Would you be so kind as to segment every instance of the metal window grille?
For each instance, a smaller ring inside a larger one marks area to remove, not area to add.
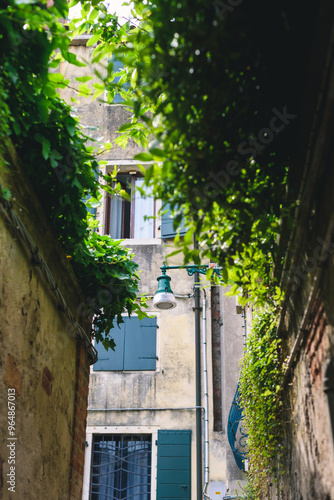
[[[151,435],[93,435],[91,471],[90,484],[90,500],[119,500],[123,499],[140,500],[150,500],[151,496],[151,454],[152,442]]]

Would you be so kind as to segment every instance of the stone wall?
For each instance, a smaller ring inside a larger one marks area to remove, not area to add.
[[[285,441],[283,446],[285,475],[281,469],[278,492],[272,491],[270,498],[278,498],[286,500],[329,500],[334,498],[334,462],[332,398],[334,386],[333,373],[334,351],[334,238],[334,201],[333,194],[334,180],[332,139],[334,131],[334,103],[333,46],[328,44],[333,28],[333,5],[323,1],[310,64],[310,74],[305,86],[305,99],[300,118],[301,125],[295,161],[294,178],[299,187],[299,203],[296,211],[293,230],[287,231],[285,240],[287,247],[286,259],[282,279],[285,295],[280,326],[280,331],[285,340],[285,352],[287,363],[284,381],[284,391],[286,415]]]
[[[55,296],[16,228],[10,222],[4,201],[0,199],[0,309],[1,313],[0,332],[0,397],[1,401],[0,430],[2,438],[0,445],[0,497],[4,499],[17,498],[31,500],[46,498],[61,500],[81,500],[82,480],[89,365],[85,346],[67,333],[68,322],[58,306]],[[5,167],[1,157],[0,182],[12,191],[12,208],[22,221],[47,264],[70,310],[75,314],[76,308],[84,299],[71,268],[49,225],[12,148],[6,158],[9,164]]]

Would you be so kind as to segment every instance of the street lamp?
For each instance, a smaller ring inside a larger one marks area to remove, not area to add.
[[[158,288],[153,300],[153,307],[161,310],[172,309],[176,307],[176,300],[174,295],[170,287],[170,283],[171,279],[166,273],[166,267],[165,265],[161,267],[162,273],[157,279],[158,281]]]
[[[195,317],[195,357],[196,379],[196,451],[197,473],[197,500],[202,500],[202,424],[201,413],[202,408],[201,395],[201,369],[200,310],[201,312],[198,280],[199,282],[199,274],[206,274],[207,270],[212,267],[214,273],[220,276],[220,268],[210,265],[206,265],[168,266],[164,263],[161,267],[162,274],[157,278],[158,282],[158,288],[153,300],[153,306],[158,309],[163,310],[168,310],[176,307],[176,300],[170,286],[171,278],[165,273],[169,269],[186,269],[189,277],[194,275],[195,286],[194,290],[195,308],[194,306]],[[206,397],[204,409],[206,422],[207,422],[208,403],[207,398],[207,388],[204,388]],[[208,444],[208,430],[206,427],[205,438]],[[203,320],[205,322],[206,315],[204,313]],[[206,369],[206,360],[204,368]],[[203,357],[206,359],[206,355]]]
[[[171,278],[166,274],[166,270],[173,269],[186,269],[189,276],[193,276],[195,273],[206,274],[207,270],[212,267],[214,273],[220,276],[220,268],[209,265],[200,265],[172,266],[168,266],[164,263],[161,267],[162,274],[157,278],[158,284],[158,288],[155,294],[153,301],[153,306],[158,309],[163,310],[172,309],[176,307],[176,300],[171,288],[170,285]]]

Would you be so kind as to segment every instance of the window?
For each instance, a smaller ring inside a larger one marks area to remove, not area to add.
[[[131,88],[129,81],[125,81],[126,79],[125,75],[119,75],[114,77],[113,84],[118,84],[118,88],[110,87],[108,91],[106,90],[104,94],[104,101],[109,105],[124,105],[125,100],[122,96],[122,90],[127,91]],[[113,72],[116,73],[124,69],[124,64],[113,54],[111,58],[108,59],[108,63],[112,62],[113,66]]]
[[[111,334],[115,341],[116,345],[115,351],[110,349],[106,351],[101,343],[96,344],[96,348],[98,352],[98,360],[93,366],[94,371],[149,370],[155,371],[156,367],[156,342],[157,318],[145,318],[140,321],[135,315],[131,317],[124,317],[124,322],[118,327],[116,322]]]
[[[146,198],[139,189],[143,189],[144,179],[137,175],[121,174],[116,177],[122,187],[129,195],[130,201],[126,200],[120,196],[116,195],[107,197],[105,222],[106,234],[109,234],[113,239],[130,238],[154,238],[154,221],[152,218],[155,212],[155,205],[154,198],[148,194]]]
[[[151,496],[151,464],[152,442],[151,435],[108,435],[94,435],[92,445],[92,456],[90,482],[90,500],[117,500],[122,499],[141,500],[150,500]]]

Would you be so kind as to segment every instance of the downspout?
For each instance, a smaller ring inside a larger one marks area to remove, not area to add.
[[[197,495],[197,500],[202,500],[202,426],[201,403],[201,351],[200,318],[201,309],[200,304],[200,292],[198,284],[199,282],[199,272],[194,272],[194,294],[195,330],[195,355],[196,377],[196,407],[198,408],[196,411],[196,454],[197,476],[197,483],[196,487]]]
[[[203,451],[204,473],[204,485],[203,494],[204,498],[209,498],[209,496],[206,492],[208,486],[209,480],[209,445],[208,422],[208,382],[207,359],[207,333],[206,310],[206,293],[204,289],[203,290],[202,326],[203,336],[203,340],[202,338],[203,346],[202,356],[203,362],[203,377],[204,399],[204,442]]]

